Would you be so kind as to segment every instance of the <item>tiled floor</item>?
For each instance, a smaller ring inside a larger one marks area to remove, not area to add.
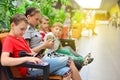
[[[76,40],[77,44],[76,45],[79,50],[78,49],[79,55],[80,53],[83,57],[84,56],[89,52],[91,52],[93,57],[95,58],[93,62],[94,63],[92,63],[87,66],[83,67],[80,73],[81,76],[83,80],[120,80],[120,29],[116,29],[115,27],[110,27],[106,25],[99,25],[101,26],[97,26],[95,30],[97,34],[97,35],[90,37],[84,36],[82,37],[78,40]]]

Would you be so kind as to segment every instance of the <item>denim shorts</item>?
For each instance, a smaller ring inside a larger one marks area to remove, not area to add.
[[[50,64],[50,74],[63,76],[64,77],[66,73],[70,73],[71,69],[70,71],[69,65],[68,67],[67,65],[69,61],[69,58],[67,56],[57,57],[58,56],[54,57],[49,57],[46,55],[42,58],[41,59],[45,62],[46,62]],[[31,69],[33,70],[29,69],[28,70],[29,76],[38,76],[43,75],[43,71],[40,69]]]

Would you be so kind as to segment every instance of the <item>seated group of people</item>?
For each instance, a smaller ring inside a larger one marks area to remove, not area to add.
[[[32,62],[35,64],[43,64],[46,62],[50,64],[50,74],[58,75],[63,76],[63,80],[70,80],[72,77],[72,80],[81,80],[81,78],[79,72],[82,67],[83,66],[88,64],[92,62],[93,60],[93,58],[91,58],[91,54],[89,54],[84,58],[78,54],[73,50],[69,47],[63,47],[60,42],[58,38],[57,38],[60,34],[62,30],[63,26],[62,24],[58,22],[54,23],[52,27],[51,26],[51,31],[50,33],[48,28],[49,24],[49,19],[45,16],[44,16],[40,18],[40,11],[37,9],[33,7],[29,7],[26,11],[25,15],[23,14],[16,14],[11,17],[10,22],[11,29],[9,33],[9,34],[4,41],[2,51],[1,60],[1,64],[4,66],[13,66],[26,62]],[[38,76],[42,75],[42,70],[38,69],[30,69],[19,67],[18,68],[22,76]],[[44,49],[45,49],[45,54],[40,57],[32,57],[28,56],[22,57],[19,56],[20,52],[25,51],[26,51],[27,54],[33,56],[41,50]],[[38,31],[34,28],[39,24],[40,24],[40,31]],[[8,45],[10,46],[5,46]]]

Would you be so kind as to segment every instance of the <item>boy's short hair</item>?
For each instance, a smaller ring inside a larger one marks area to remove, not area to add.
[[[42,16],[40,19],[40,24],[43,20],[48,21],[49,21],[49,18],[46,16]]]
[[[17,26],[21,21],[23,21],[28,24],[28,21],[25,15],[23,14],[17,14],[13,15],[10,19],[10,24],[14,22]]]
[[[26,10],[25,16],[27,17],[27,15],[33,16],[34,15],[37,13],[40,13],[40,10],[39,10],[34,7],[28,7]]]
[[[58,27],[62,28],[63,30],[63,24],[59,22],[55,22],[57,23],[54,23],[52,27],[53,27],[53,28],[57,26]]]

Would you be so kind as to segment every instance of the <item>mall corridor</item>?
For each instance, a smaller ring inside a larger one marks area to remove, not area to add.
[[[83,79],[84,80],[120,80],[120,61],[119,63],[120,59],[120,29],[116,29],[115,27],[111,27],[107,25],[101,25],[97,26],[95,30],[97,34],[97,35],[90,37],[85,36],[81,37],[78,41],[77,39],[77,48],[79,48],[78,52],[82,55],[84,56],[89,52],[91,52],[93,57],[94,57],[94,59],[93,63],[92,63],[87,66],[83,67],[80,73]]]

